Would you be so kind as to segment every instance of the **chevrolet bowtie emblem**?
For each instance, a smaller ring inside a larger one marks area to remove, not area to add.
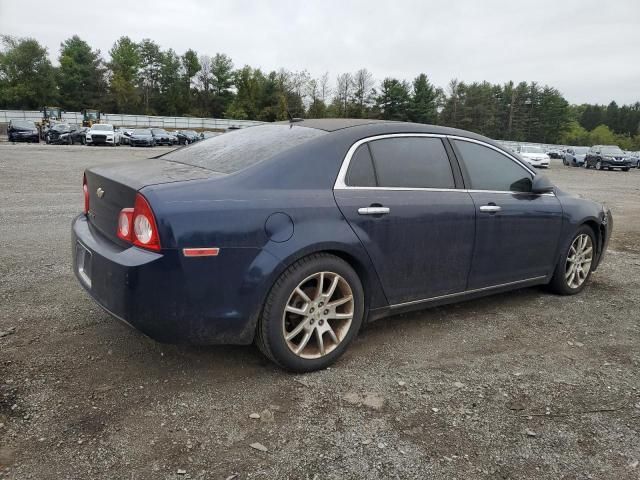
[[[101,187],[99,187],[96,192],[98,198],[102,198],[104,196],[105,192]]]

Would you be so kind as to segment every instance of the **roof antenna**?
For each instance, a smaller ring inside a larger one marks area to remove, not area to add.
[[[301,122],[305,119],[297,117],[293,117],[289,110],[288,105],[286,107],[287,114],[292,128],[293,124],[292,126],[293,123]]]

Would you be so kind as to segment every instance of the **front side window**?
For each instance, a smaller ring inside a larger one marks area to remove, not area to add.
[[[532,174],[527,170],[503,154],[486,146],[462,140],[453,140],[462,157],[462,162],[466,168],[471,183],[470,188],[476,190],[530,192],[532,187]]]

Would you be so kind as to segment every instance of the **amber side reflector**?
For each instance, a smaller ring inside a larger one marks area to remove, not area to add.
[[[193,257],[214,256],[218,256],[220,249],[218,248],[183,248],[183,255],[186,257]]]

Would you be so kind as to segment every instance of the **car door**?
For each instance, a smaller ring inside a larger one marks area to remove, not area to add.
[[[562,224],[562,208],[554,193],[536,194],[531,192],[533,172],[508,154],[490,145],[463,139],[453,139],[452,143],[461,166],[465,181],[476,208],[476,232],[472,263],[467,288],[472,290],[512,283],[545,276],[552,272],[556,262],[556,255]]]
[[[335,199],[343,214],[366,249],[375,267],[388,300],[392,304],[406,303],[465,290],[472,254],[475,223],[475,208],[471,197],[462,188],[461,175],[456,164],[452,166],[447,151],[450,147],[445,139],[435,136],[426,136],[397,134],[362,141],[354,145],[347,156],[334,190]]]

